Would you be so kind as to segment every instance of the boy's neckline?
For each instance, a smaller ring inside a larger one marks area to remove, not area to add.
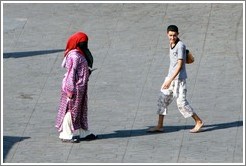
[[[175,48],[175,47],[180,40],[178,37],[174,45],[172,47],[172,44],[170,44],[171,49]]]

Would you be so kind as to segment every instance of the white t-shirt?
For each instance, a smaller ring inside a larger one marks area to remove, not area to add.
[[[186,68],[185,64],[186,60],[186,47],[183,42],[179,40],[177,44],[172,48],[170,46],[169,58],[170,56],[170,63],[168,75],[169,76],[166,76],[170,78],[173,74],[177,66],[178,61],[179,59],[183,59],[183,64],[181,69],[179,73],[175,79],[181,79],[179,80],[186,79],[187,77]]]

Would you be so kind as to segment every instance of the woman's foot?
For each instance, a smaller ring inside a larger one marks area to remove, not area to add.
[[[202,127],[204,124],[202,121],[198,121],[200,122],[197,122],[194,128],[190,130],[190,133],[195,133],[200,132]]]

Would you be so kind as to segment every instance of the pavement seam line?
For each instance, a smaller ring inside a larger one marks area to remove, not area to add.
[[[235,39],[233,40],[238,41],[238,38],[237,40],[238,36],[238,33],[240,25],[240,23],[242,19],[243,15],[243,11],[242,11],[239,19],[238,20],[237,24],[236,25]],[[236,50],[236,56],[238,60],[240,67],[243,68],[243,64],[241,63],[243,63],[241,57],[240,58],[239,53],[238,49],[239,49],[237,44],[235,41],[235,47],[238,48],[234,50]],[[243,46],[244,48],[244,45]]]
[[[194,87],[193,87],[191,95],[190,100],[192,100],[194,92],[195,87],[197,83],[197,79],[201,63],[201,61],[203,57],[204,53],[205,43],[207,37],[209,24],[210,24],[211,13],[213,8],[213,4],[211,4],[209,13],[208,18],[208,20],[206,30],[205,36],[203,41],[204,41],[203,43],[201,56],[198,62],[198,68],[194,78],[195,78],[195,80]],[[184,134],[185,130],[183,130],[182,137],[181,139],[179,152],[177,158],[177,163],[179,162],[182,148],[182,146],[184,139]],[[185,126],[187,126],[187,119],[185,122]]]
[[[109,54],[109,51],[110,49],[114,38],[111,38],[110,40],[110,34],[111,33],[107,32],[107,37],[109,40],[108,48],[106,52],[104,57],[103,58],[101,65],[100,65],[99,69],[103,69],[103,68],[105,64],[105,62]],[[97,70],[99,71],[95,73],[97,73],[95,77],[95,81],[93,86],[90,91],[91,91],[91,95],[92,94],[95,96],[97,96],[97,93],[93,94],[95,93],[93,93],[95,88],[93,87],[96,87],[96,84],[99,76],[102,71],[101,70]],[[113,37],[114,36],[119,22],[119,19],[117,19],[114,30],[112,33],[113,33]],[[122,6],[121,8],[118,10],[122,10]],[[114,17],[119,17],[118,15]]]
[[[145,87],[145,86],[147,82],[151,67],[154,61],[155,57],[157,53],[157,52],[156,50],[153,54],[153,56],[151,60],[151,63],[149,64],[147,72],[144,83],[142,87],[141,92],[137,106],[137,110],[136,110],[133,122],[131,126],[131,129],[129,138],[127,140],[125,151],[123,155],[122,160],[121,162],[123,163],[125,156],[127,152],[129,142],[132,135],[132,130],[135,123],[136,119],[139,109],[141,101]],[[156,43],[155,48],[157,48],[158,44],[159,44],[161,39],[159,39],[163,36],[160,35]],[[168,7],[168,4],[165,11],[164,17],[166,16],[166,12]],[[163,18],[162,24],[164,24],[164,20]]]
[[[25,133],[31,119],[34,112],[35,112],[37,104],[39,103],[40,98],[47,83],[47,79],[48,80],[50,76],[52,71],[53,71],[54,65],[56,62],[59,56],[59,53],[57,53],[57,55],[54,61],[53,65],[52,65],[48,75],[47,76],[44,82],[43,87],[42,87],[37,99],[35,103],[31,113],[26,124],[24,129],[19,140],[17,144],[17,146],[14,152],[13,153],[12,157],[11,158],[10,160],[11,162],[14,157],[16,153],[19,148],[20,143],[22,140],[24,136],[24,132]],[[24,26],[23,27],[21,32],[19,36],[17,42],[22,34],[23,34],[24,28],[28,20],[28,18]],[[70,24],[69,28],[70,30],[70,28],[72,24]]]
[[[14,157],[18,148],[19,148],[19,145],[22,140],[24,132],[27,126],[27,124],[23,132],[22,131],[22,135],[19,140],[16,148],[13,153],[12,157],[11,158],[10,160],[11,162]],[[17,44],[18,47],[18,43],[20,42],[18,42],[20,38],[20,37],[23,33],[23,32],[28,20],[28,17],[27,20],[26,20],[24,25],[23,26],[21,31],[17,38],[16,42],[14,42],[16,46]],[[17,47],[14,48],[16,49]],[[29,123],[29,120],[28,121]]]

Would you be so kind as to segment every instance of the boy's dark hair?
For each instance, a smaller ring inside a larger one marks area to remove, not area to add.
[[[167,28],[167,32],[172,31],[179,33],[178,32],[178,27],[175,25],[169,25]]]

